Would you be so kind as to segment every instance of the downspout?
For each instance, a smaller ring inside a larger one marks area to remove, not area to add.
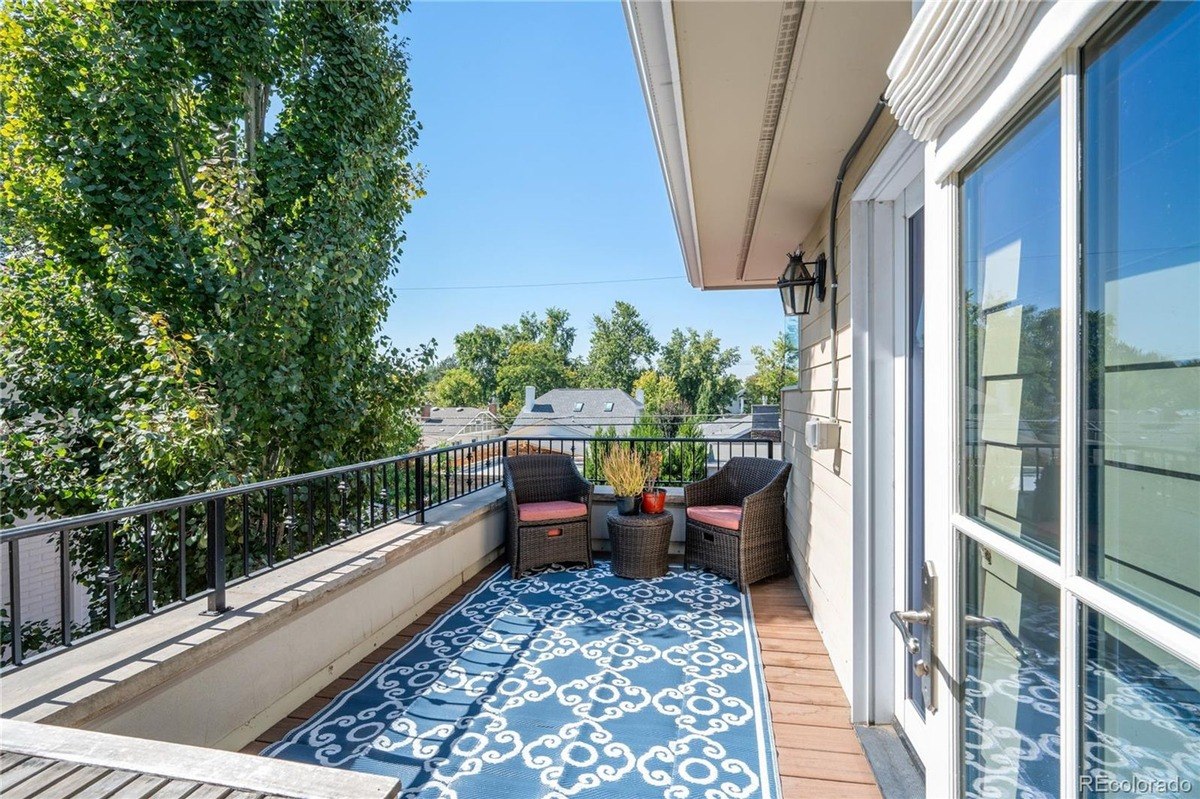
[[[838,360],[837,329],[838,286],[836,233],[838,205],[846,172],[867,138],[886,105],[885,97],[881,94],[866,123],[842,160],[836,179],[831,203],[828,242],[829,255],[827,260],[830,280],[831,299],[830,320],[831,385],[830,422],[836,423],[837,415],[839,372]]]

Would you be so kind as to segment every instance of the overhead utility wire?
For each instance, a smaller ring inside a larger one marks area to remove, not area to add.
[[[682,276],[673,275],[671,276],[613,279],[586,281],[513,284],[478,285],[398,287],[397,291],[424,291],[483,290],[552,287],[560,287],[590,285],[643,282],[682,279]]]

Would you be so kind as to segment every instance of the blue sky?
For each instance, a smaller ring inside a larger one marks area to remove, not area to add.
[[[739,376],[752,371],[749,347],[770,341],[784,326],[778,295],[772,291],[699,292],[687,282],[621,8],[618,2],[564,3],[455,3],[417,0],[397,28],[408,39],[415,106],[423,128],[416,158],[428,168],[427,192],[403,225],[409,237],[393,285],[398,293],[383,332],[404,348],[436,338],[440,356],[451,355],[454,335],[479,323],[498,325],[553,304],[569,310],[577,330],[576,354],[586,354],[593,313],[605,313],[617,299],[632,302],[647,317],[660,340],[676,327],[712,328],[725,344],[742,350]],[[535,284],[662,277],[671,279],[651,282],[488,290],[413,290],[419,287]]]

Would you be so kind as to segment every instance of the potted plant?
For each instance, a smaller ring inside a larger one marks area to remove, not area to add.
[[[664,489],[658,488],[656,484],[661,474],[663,455],[662,451],[652,451],[645,460],[645,473],[646,477],[641,499],[641,511],[648,514],[662,513],[665,506],[666,493]]]
[[[603,467],[604,478],[613,489],[616,499],[618,511],[621,515],[632,515],[638,513],[639,495],[646,482],[645,466],[639,454],[634,450],[620,446],[613,446],[604,458]]]

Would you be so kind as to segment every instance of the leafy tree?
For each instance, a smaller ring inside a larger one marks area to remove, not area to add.
[[[506,353],[508,346],[501,331],[493,327],[477,324],[473,329],[457,334],[454,339],[455,347],[453,359],[457,365],[471,373],[478,383],[482,394],[489,397],[495,394],[498,386],[497,373]]]
[[[751,347],[751,353],[755,361],[755,372],[745,379],[745,388],[748,402],[757,403],[766,398],[767,402],[772,403],[778,402],[780,393],[784,387],[795,384],[798,378],[798,349],[785,333],[781,332],[767,347],[755,346]]]
[[[688,409],[684,403],[673,380],[652,370],[646,370],[634,383],[634,391],[641,390],[644,396],[644,410],[655,418],[662,429],[664,435],[668,437],[674,436],[681,422],[688,414]]]
[[[694,442],[676,441],[671,444],[666,453],[663,466],[663,479],[679,483],[688,483],[697,481],[707,476],[707,445],[702,442]],[[703,433],[696,418],[689,418],[680,425],[676,437],[680,439],[701,438]]]
[[[559,350],[549,342],[519,341],[510,348],[497,373],[498,394],[504,415],[513,419],[519,411],[524,398],[524,387],[530,385],[537,387],[559,387],[573,385],[575,374],[564,361]]]
[[[654,355],[658,352],[659,344],[652,334],[648,324],[631,304],[617,300],[609,317],[598,315],[593,316],[594,329],[591,338],[585,374],[585,386],[603,388],[615,387],[627,392],[632,392],[635,381],[644,369],[652,365]]]
[[[389,31],[404,3],[241,2],[209,5],[13,0],[0,7],[0,92],[6,116],[0,131],[0,375],[0,455],[7,473],[3,523],[27,512],[63,516],[403,451],[417,440],[411,414],[429,349],[400,352],[379,336],[403,239],[399,224],[421,192],[421,170],[408,159],[417,139],[404,47]],[[103,557],[101,536],[75,535],[72,554],[92,592]],[[135,607],[141,547],[120,545],[117,567],[133,580],[117,586],[119,605]],[[169,562],[173,532],[154,524],[154,555]],[[169,590],[170,569],[157,569],[156,592]]]
[[[507,343],[511,344],[521,341],[530,341],[548,344],[558,353],[564,362],[568,362],[576,335],[576,330],[568,324],[570,315],[565,309],[551,307],[546,309],[542,318],[531,312],[523,313],[516,325],[505,325],[501,330]]]
[[[457,366],[444,372],[432,389],[432,398],[435,404],[445,407],[464,406],[482,406],[486,400],[479,382],[475,376],[468,370]]]
[[[588,442],[587,446],[584,471],[586,479],[594,483],[604,483],[603,472],[603,461],[612,446],[616,446],[614,440],[617,436],[615,425],[610,425],[606,428],[597,427],[593,434],[592,440]]]
[[[729,371],[741,360],[737,349],[722,349],[720,339],[708,330],[702,335],[693,328],[685,330],[675,329],[662,350],[657,371],[673,380],[682,399],[695,415],[708,416],[719,414],[737,394],[741,382]]]

